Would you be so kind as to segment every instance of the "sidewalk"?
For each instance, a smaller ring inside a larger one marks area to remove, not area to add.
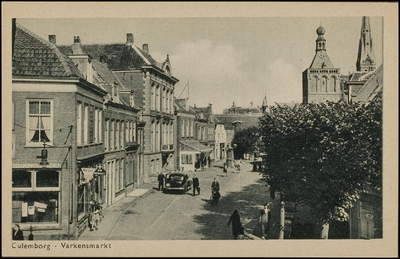
[[[121,215],[126,211],[135,200],[147,194],[155,185],[155,183],[148,183],[146,184],[142,184],[139,189],[136,189],[120,200],[112,204],[103,210],[104,219],[102,218],[98,225],[98,230],[94,230],[92,231],[88,228],[81,234],[78,240],[106,240],[114,225],[118,220]]]

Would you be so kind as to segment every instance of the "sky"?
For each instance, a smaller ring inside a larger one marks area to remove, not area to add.
[[[175,97],[189,97],[189,104],[199,107],[206,107],[211,103],[216,114],[231,106],[233,102],[240,107],[260,106],[265,95],[269,104],[291,102],[302,102],[302,72],[310,66],[315,53],[316,30],[320,25],[324,27],[327,53],[333,64],[343,75],[355,70],[361,28],[362,16],[352,17],[233,17],[215,18],[211,17],[197,18],[186,17],[166,18],[78,18],[72,19],[68,18],[54,19],[47,18],[17,19],[18,23],[45,39],[52,34],[57,35],[57,45],[73,44],[73,36],[80,36],[82,44],[126,43],[126,33],[133,33],[135,45],[141,48],[143,44],[148,44],[151,56],[158,62],[164,62],[168,53],[173,75],[180,80],[175,87]],[[373,16],[370,20],[376,63],[382,65],[383,47],[383,17]]]

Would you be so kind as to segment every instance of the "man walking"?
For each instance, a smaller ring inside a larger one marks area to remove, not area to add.
[[[198,195],[200,195],[200,191],[199,180],[196,175],[195,173],[193,176],[193,196],[195,196],[196,189],[198,193]]]
[[[267,238],[267,234],[270,226],[271,213],[268,207],[269,204],[267,203],[265,204],[264,205],[264,209],[263,207],[262,213],[260,217],[261,226],[262,232],[262,239],[266,239]]]
[[[158,176],[158,190],[159,192],[161,188],[162,191],[164,187],[164,175],[161,171],[160,174]]]

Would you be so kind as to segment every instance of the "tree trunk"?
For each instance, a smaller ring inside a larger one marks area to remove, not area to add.
[[[323,239],[328,239],[329,229],[329,223],[324,223],[324,225],[323,223],[321,227],[321,231],[320,235],[321,234],[320,238]]]

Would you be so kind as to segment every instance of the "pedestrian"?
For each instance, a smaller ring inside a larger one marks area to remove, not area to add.
[[[160,174],[158,176],[158,190],[159,192],[161,188],[162,191],[164,188],[164,178],[165,178],[163,173],[161,171]]]
[[[239,235],[240,234],[244,234],[244,229],[242,225],[240,220],[240,216],[238,210],[234,210],[233,214],[230,217],[228,223],[228,227],[231,223],[232,225],[232,232],[234,239],[237,239]]]
[[[211,187],[213,193],[214,191],[218,192],[220,191],[220,187],[219,183],[216,178],[214,178],[214,182],[213,180]]]
[[[94,212],[93,213],[93,228],[97,230],[98,230],[98,224],[100,220],[101,208],[99,203],[97,202],[95,202],[93,208]]]
[[[227,175],[227,165],[225,162],[223,165],[223,171],[225,174],[226,177]]]
[[[265,204],[263,210],[262,208],[260,218],[259,220],[261,224],[261,226],[262,236],[261,234],[262,239],[266,239],[267,237],[268,232],[270,225],[271,213],[268,207],[268,204]]]
[[[14,240],[24,240],[24,238],[22,230],[20,228],[19,224],[15,224],[13,228],[12,229],[12,235],[13,233],[12,238]]]
[[[200,194],[200,189],[199,180],[196,175],[195,173],[193,176],[193,196],[195,196],[195,191],[197,190],[199,196]]]

